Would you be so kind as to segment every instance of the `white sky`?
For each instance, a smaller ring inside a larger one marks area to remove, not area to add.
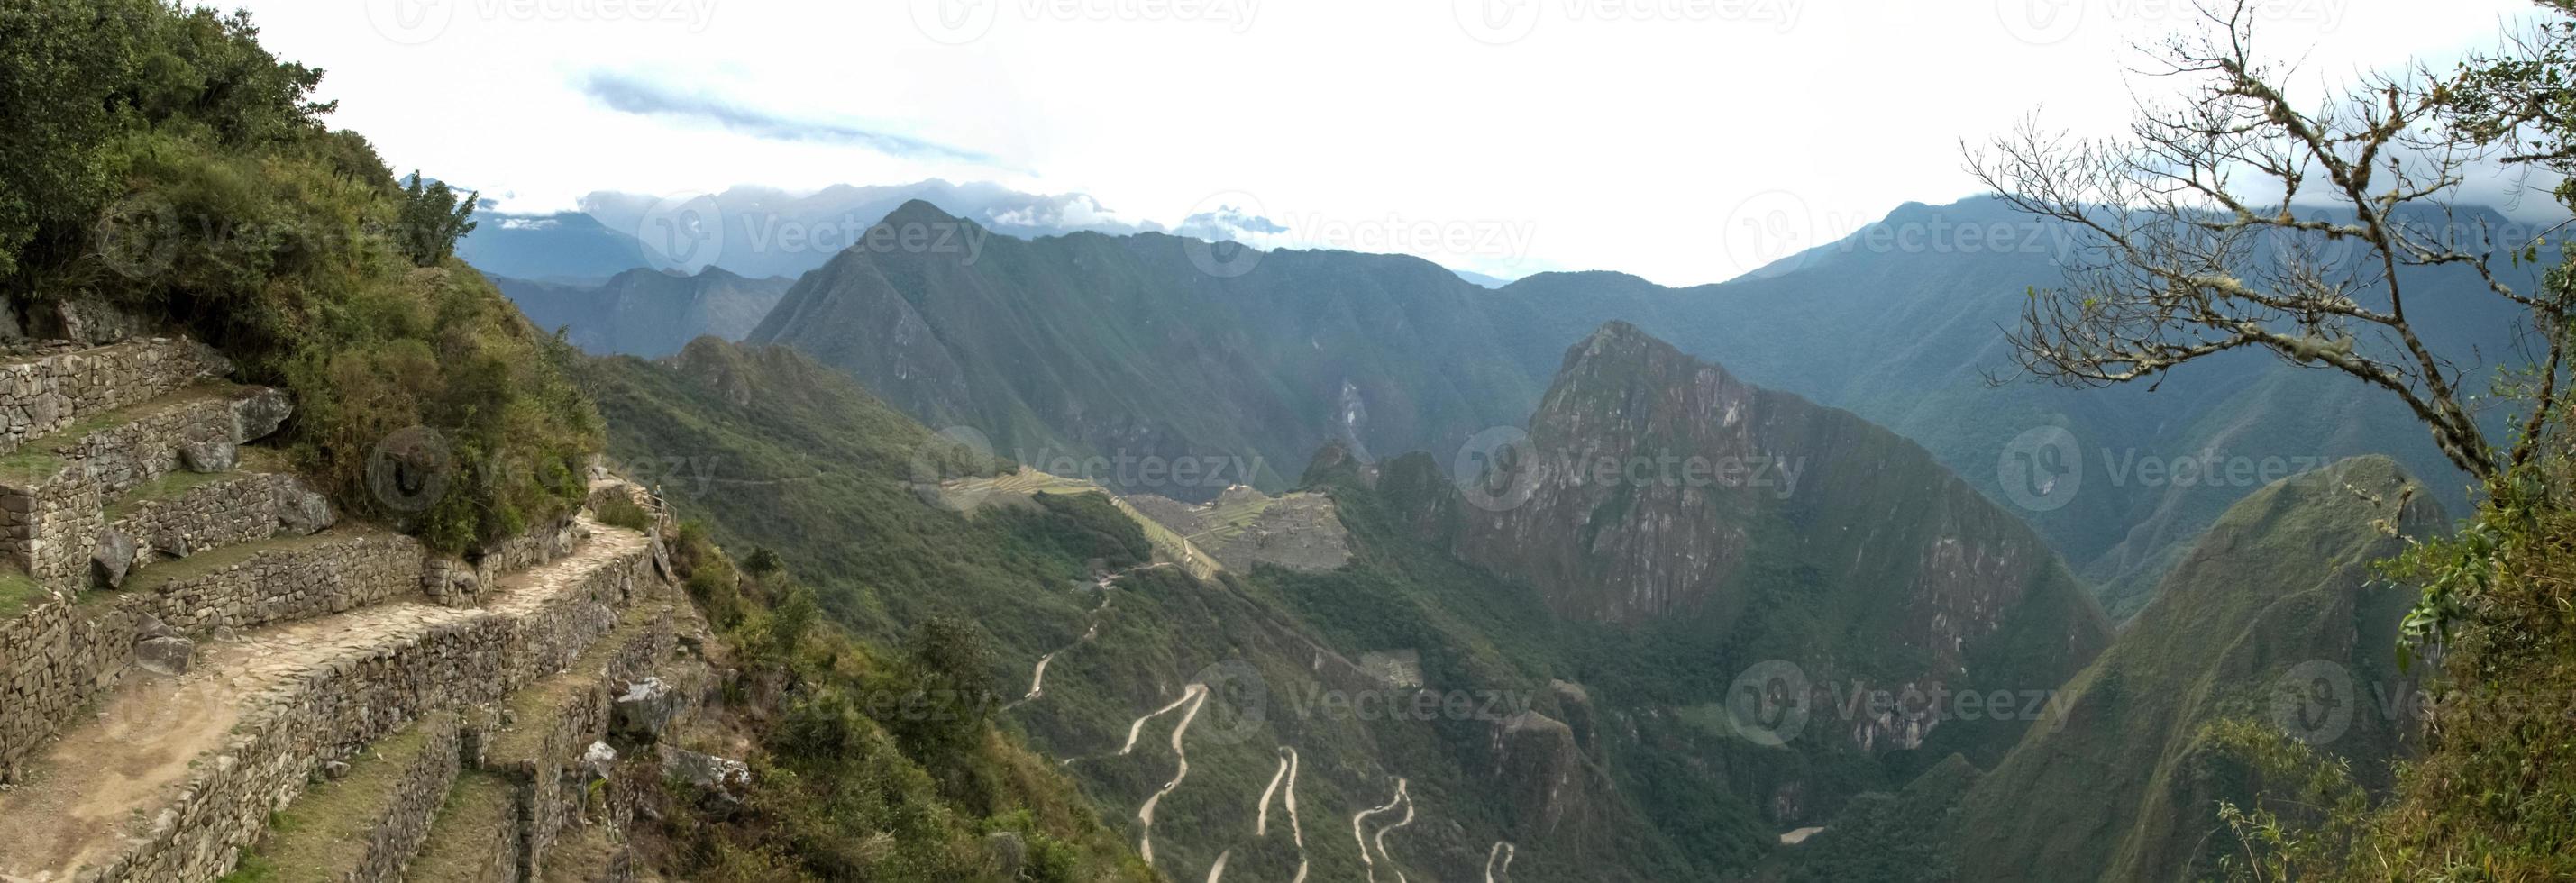
[[[1028,191],[1089,193],[1120,215],[1170,224],[1221,202],[1252,208],[1323,244],[1418,254],[1451,266],[1515,276],[1542,269],[1619,269],[1672,285],[1720,280],[1776,253],[1724,239],[1729,225],[1788,213],[1823,242],[1909,201],[1947,202],[1973,193],[1957,144],[2003,131],[2035,109],[2052,125],[2098,130],[2126,120],[2129,93],[2160,85],[2126,73],[2125,45],[2183,24],[2187,3],[2160,0],[814,0],[249,0],[267,44],[283,56],[328,69],[323,95],[343,102],[334,123],[366,133],[393,166],[483,189],[509,211],[562,210],[593,189],[667,194],[753,183],[796,189],[920,180],[993,180]],[[2264,6],[2263,41],[2319,77],[2492,44],[2504,20],[2531,8],[2518,0],[2278,0]],[[783,140],[693,118],[614,111],[583,88],[601,74],[765,116],[873,132],[950,148],[895,157],[850,139]]]

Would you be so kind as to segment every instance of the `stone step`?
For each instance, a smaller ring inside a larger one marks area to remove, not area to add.
[[[76,711],[109,694],[142,666],[162,665],[156,655],[229,631],[242,632],[347,612],[415,596],[424,555],[421,545],[410,537],[352,524],[311,535],[239,544],[148,567],[128,579],[120,591],[93,591],[80,598],[53,598],[0,623],[0,780],[15,780],[14,767],[41,748]]]
[[[410,865],[405,878],[412,883],[515,883],[520,880],[521,846],[519,791],[507,781],[490,773],[468,772],[459,777],[436,816],[423,849]]]
[[[263,833],[269,813],[292,800],[323,761],[343,757],[434,710],[489,704],[563,670],[621,622],[627,604],[671,596],[654,571],[649,536],[584,522],[590,538],[568,556],[507,580],[486,608],[451,608],[416,602],[384,603],[342,614],[272,626],[206,646],[201,659],[176,677],[129,678],[98,701],[96,719],[78,721],[23,766],[34,773],[1,797],[0,876],[61,872],[55,879],[205,883],[230,869],[235,851]]]
[[[56,346],[0,361],[0,453],[9,453],[28,443],[98,415],[156,398],[202,380],[230,373],[231,364],[210,348],[184,338],[146,338],[93,347]]]
[[[520,792],[521,871],[525,879],[552,879],[548,860],[558,841],[581,828],[598,757],[592,752],[612,737],[621,691],[650,677],[673,655],[672,607],[666,603],[631,607],[615,630],[594,643],[562,673],[534,682],[503,700],[499,717],[503,724],[483,744],[480,765],[508,781]]]
[[[87,418],[49,438],[0,457],[0,560],[15,564],[40,584],[59,591],[74,591],[85,578],[106,526],[106,504],[120,495],[195,464],[208,469],[238,458],[239,444],[272,434],[292,410],[283,393],[272,389],[200,383],[144,402]]]
[[[128,573],[155,563],[205,556],[220,549],[282,537],[305,536],[328,527],[337,519],[325,496],[292,473],[231,470],[212,472],[178,471],[133,488],[109,503],[104,512],[106,527],[93,557],[91,578],[85,588],[120,586]]]
[[[606,742],[657,738],[713,680],[703,662],[680,659],[673,623],[688,608],[675,592],[627,608],[614,629],[586,649],[566,670],[526,685],[491,707],[487,725],[467,727],[467,766],[483,790],[496,784],[506,791],[512,816],[505,825],[464,807],[495,800],[470,794],[453,801],[459,815],[445,818],[412,866],[411,880],[629,880],[630,853],[607,832],[631,820],[632,795],[614,788],[594,789],[601,767],[614,762],[615,749],[599,753]],[[507,844],[479,832],[496,827],[510,832]],[[654,689],[629,689],[646,683]]]
[[[460,724],[454,712],[443,710],[426,714],[402,732],[373,744],[340,766],[325,765],[324,781],[311,787],[275,817],[270,833],[258,846],[257,861],[266,868],[267,883],[392,883],[401,879],[402,868],[425,844],[435,817],[460,773]]]

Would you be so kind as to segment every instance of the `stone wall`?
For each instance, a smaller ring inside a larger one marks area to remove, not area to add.
[[[483,551],[480,558],[472,564],[476,579],[485,587],[491,586],[506,575],[538,567],[570,554],[581,538],[574,517],[566,516],[532,528],[519,536],[508,538]]]
[[[580,818],[592,775],[587,758],[593,745],[607,740],[615,712],[614,698],[621,685],[649,676],[674,648],[669,608],[643,604],[628,611],[618,628],[591,647],[564,673],[537,683],[511,700],[509,730],[495,737],[485,762],[522,789],[520,828],[527,841],[521,846],[524,879],[545,879],[544,860],[560,836]]]
[[[18,564],[42,584],[65,590],[86,582],[89,564],[106,524],[100,507],[110,498],[183,468],[182,451],[193,444],[236,445],[275,432],[289,411],[283,393],[262,389],[231,395],[184,399],[137,414],[132,421],[93,431],[55,446],[50,454],[13,458],[25,472],[0,475],[0,556]]]
[[[292,474],[243,473],[186,489],[173,495],[124,502],[111,512],[108,529],[132,541],[135,551],[131,566],[142,566],[158,560],[183,557],[198,551],[265,539],[281,534],[304,535],[328,526],[332,518],[326,498]]]
[[[255,700],[222,755],[196,769],[173,805],[158,815],[145,835],[103,866],[83,873],[82,881],[210,881],[231,870],[237,849],[250,845],[265,832],[269,815],[300,793],[323,760],[345,756],[367,743],[391,734],[431,710],[496,699],[504,687],[497,654],[511,624],[499,617],[474,617],[434,627],[416,640],[391,641],[373,651],[312,672]]]
[[[460,771],[460,728],[453,712],[435,712],[415,724],[423,729],[425,743],[402,771],[381,814],[368,828],[363,860],[347,879],[352,883],[398,883],[403,867],[419,850],[428,837],[437,812]]]
[[[650,576],[650,547],[641,546],[620,552],[580,575],[575,587],[526,610],[492,610],[435,626],[415,639],[389,639],[383,646],[344,657],[254,700],[223,756],[195,771],[173,807],[156,819],[147,835],[96,872],[85,872],[81,880],[209,881],[230,869],[234,850],[252,843],[265,831],[268,815],[298,795],[321,761],[346,755],[434,710],[495,703],[564,669],[622,619],[614,608],[641,591],[667,597],[666,591],[634,582]],[[597,659],[638,659],[623,640],[601,645]],[[645,620],[666,635],[653,639],[668,647],[668,621],[664,613]],[[507,761],[496,739],[481,747],[489,760]],[[522,794],[522,810],[532,818],[542,805],[559,802],[533,800]],[[527,846],[549,842],[530,833]],[[397,585],[417,586],[416,576]]]
[[[258,549],[239,561],[161,581],[148,572],[131,584],[116,603],[157,617],[175,629],[192,633],[222,627],[238,630],[343,612],[404,597],[416,582],[426,552],[416,539],[398,534],[332,532]]]
[[[218,628],[243,629],[341,612],[401,597],[414,582],[423,558],[422,546],[409,536],[387,534],[324,534],[287,546],[261,550],[236,563],[153,586],[141,580],[125,593],[93,593],[78,602],[59,598],[43,601],[0,625],[0,781],[7,781],[9,768],[49,739],[62,718],[114,688],[129,667],[135,642],[163,630],[200,634]]]
[[[653,579],[649,549],[639,548],[572,576],[579,582],[548,597],[544,604],[524,609],[508,609],[524,625],[512,633],[505,664],[520,683],[565,671],[590,646],[617,626],[620,609]]]
[[[105,524],[102,489],[79,463],[68,463],[26,482],[0,477],[0,555],[24,570],[41,585],[62,590],[73,590],[85,581],[88,562]]]
[[[18,781],[18,765],[49,740],[60,725],[82,707],[114,687],[131,662],[134,645],[144,629],[140,618],[110,605],[83,605],[57,599],[34,605],[15,618],[0,623],[0,781]]]
[[[11,451],[31,440],[100,413],[136,404],[202,379],[229,373],[231,365],[212,349],[187,339],[155,338],[71,351],[61,351],[0,363],[0,453]]]

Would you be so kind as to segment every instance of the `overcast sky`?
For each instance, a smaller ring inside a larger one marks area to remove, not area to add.
[[[1973,193],[1957,143],[1990,136],[2035,110],[2052,125],[2097,130],[2125,120],[2130,94],[2165,86],[2127,73],[2127,44],[2183,25],[2187,4],[2147,0],[811,0],[254,0],[245,4],[280,55],[325,68],[338,124],[366,133],[394,166],[482,189],[509,211],[562,210],[593,189],[673,194],[752,183],[794,189],[926,179],[991,180],[1032,192],[1087,192],[1120,216],[1169,224],[1223,204],[1266,216],[1319,244],[1414,253],[1454,267],[1515,276],[1542,269],[1620,269],[1671,285],[1723,280],[1791,246],[1831,240],[1907,201],[1947,202]],[[2261,7],[2263,40],[2316,79],[2491,44],[2504,21],[2530,7],[2508,0],[2282,0]]]

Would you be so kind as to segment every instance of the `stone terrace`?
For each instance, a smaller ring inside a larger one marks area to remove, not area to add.
[[[240,447],[282,424],[286,402],[272,391],[208,384],[221,359],[189,343],[154,340],[54,353],[0,367],[0,437],[13,477],[0,488],[0,547],[31,572],[32,599],[16,607],[0,600],[0,876],[4,881],[214,881],[254,846],[280,880],[398,880],[419,853],[424,878],[508,880],[624,878],[634,865],[606,814],[589,811],[613,750],[603,741],[636,695],[662,702],[657,728],[693,706],[713,676],[674,636],[704,626],[670,582],[661,552],[658,505],[649,531],[610,527],[582,512],[495,547],[472,563],[432,558],[407,537],[334,521],[326,501],[291,475],[253,470]],[[594,483],[594,494],[645,495],[613,478]],[[658,732],[619,735],[630,750]],[[269,833],[270,819],[301,820]]]

